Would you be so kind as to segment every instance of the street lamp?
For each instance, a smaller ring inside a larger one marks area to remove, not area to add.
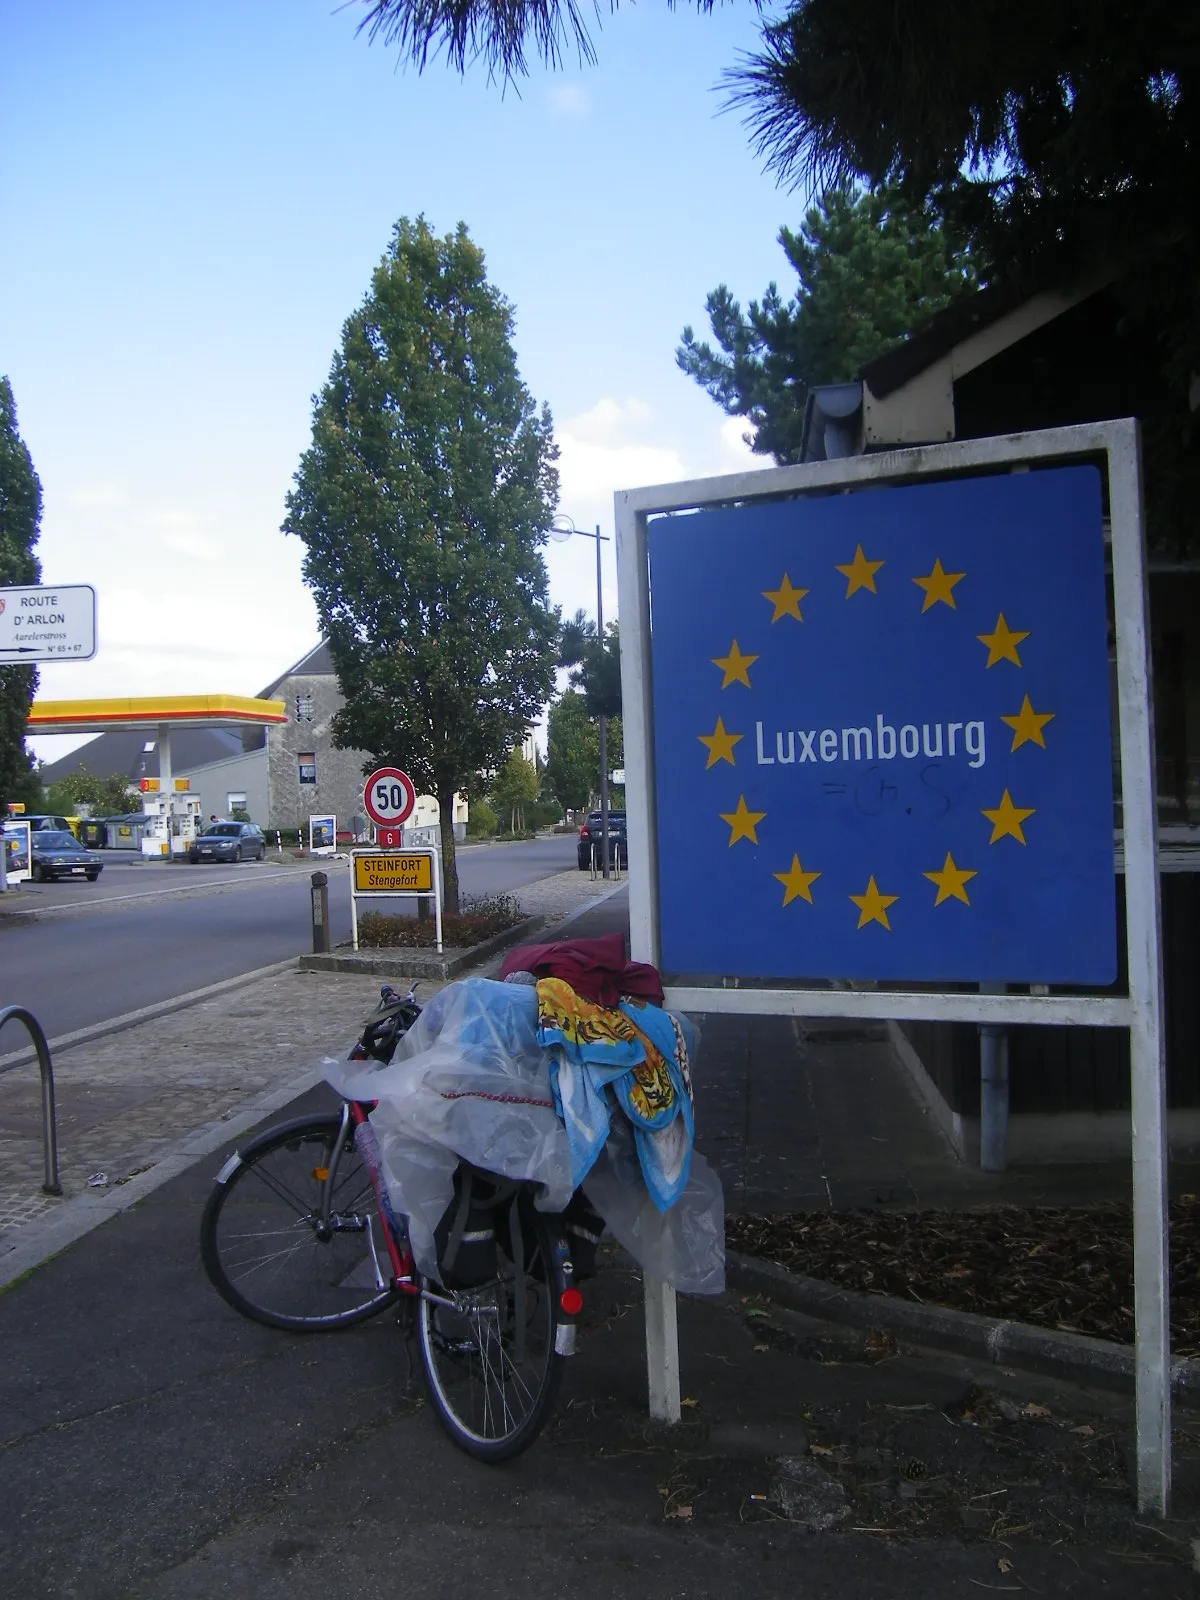
[[[601,533],[598,525],[593,532],[577,528],[572,519],[564,514],[558,514],[548,531],[551,538],[561,544],[575,534],[595,540],[597,603],[597,635],[602,650],[604,637],[601,562],[601,544],[610,540]],[[610,876],[609,853],[609,797],[606,740],[606,717],[603,713],[598,717],[602,843],[602,877],[607,880]]]

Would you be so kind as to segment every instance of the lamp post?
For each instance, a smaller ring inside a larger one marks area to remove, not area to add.
[[[574,534],[595,540],[597,605],[597,636],[602,650],[604,637],[601,561],[601,544],[610,540],[601,533],[598,525],[593,532],[577,528],[569,516],[560,513],[555,519],[548,533],[557,542],[564,542]],[[609,798],[606,735],[606,717],[603,713],[598,717],[602,846],[602,877],[607,880],[610,876],[609,851]]]

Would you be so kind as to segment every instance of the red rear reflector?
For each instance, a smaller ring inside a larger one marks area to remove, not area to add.
[[[560,1297],[560,1304],[564,1313],[572,1316],[576,1315],[581,1311],[583,1304],[583,1297],[579,1289],[574,1287],[570,1287],[563,1291]]]

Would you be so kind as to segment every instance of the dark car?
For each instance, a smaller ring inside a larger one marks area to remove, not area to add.
[[[261,861],[265,856],[266,850],[265,839],[260,829],[252,823],[219,822],[211,824],[190,842],[187,859],[193,863],[204,861],[226,861],[239,862],[245,857]]]
[[[579,871],[591,868],[593,849],[598,867],[602,864],[603,835],[602,830],[602,813],[598,810],[589,813],[580,830],[578,842],[577,858]],[[608,820],[610,862],[620,864],[623,868],[628,866],[626,820],[626,811],[609,811]]]
[[[94,853],[87,849],[68,831],[39,829],[31,832],[31,878],[37,882],[69,877],[86,879],[93,882],[97,880],[104,865]]]
[[[23,814],[11,818],[15,821],[28,823],[32,832],[51,831],[74,832],[68,819],[64,816],[37,814]]]

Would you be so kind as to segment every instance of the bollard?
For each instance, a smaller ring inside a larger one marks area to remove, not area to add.
[[[325,872],[317,871],[312,874],[311,881],[312,921],[312,948],[314,953],[330,953],[330,945],[328,911],[328,879]]]

